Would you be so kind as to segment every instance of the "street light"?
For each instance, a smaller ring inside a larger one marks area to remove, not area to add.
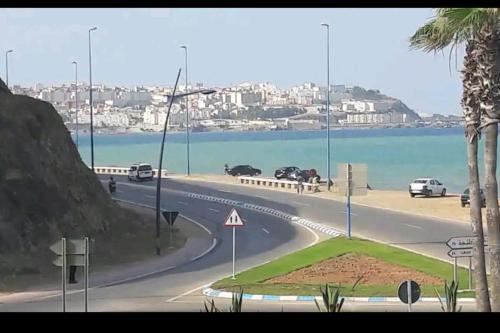
[[[162,140],[159,160],[158,175],[157,179],[156,200],[156,254],[160,256],[160,205],[161,185],[162,165],[164,146],[165,139],[168,121],[172,104],[173,104],[174,98],[171,98],[167,112],[163,132],[163,136]],[[176,91],[179,78],[181,73],[180,67],[178,73],[173,92],[174,97]]]
[[[7,88],[9,86],[8,69],[8,54],[14,51],[11,49],[7,51],[6,51],[5,55],[6,61],[5,59],[6,63],[6,84]]]
[[[75,60],[71,63],[75,65],[75,104],[76,124],[76,143],[77,149],[78,151],[79,143],[79,135],[78,131],[79,131],[78,112],[78,89],[77,85],[78,81],[78,64]]]
[[[188,95],[185,95],[186,99],[185,98],[186,110],[186,140],[187,172],[188,177],[190,174],[190,167],[189,138],[189,120],[188,99]],[[187,94],[188,88],[188,66],[187,62],[188,56],[187,46],[181,46],[181,48],[185,50],[185,91]]]
[[[168,121],[172,104],[173,104],[174,100],[191,95],[200,93],[206,95],[211,94],[217,91],[210,89],[204,89],[182,94],[175,95],[181,70],[180,68],[178,74],[172,95],[166,95],[170,102],[168,108],[164,126],[162,143],[160,153],[157,187],[156,196],[156,251],[157,255],[160,255],[160,206],[161,184],[161,176],[163,156],[164,144],[166,133]]]
[[[89,29],[89,69],[90,83],[89,81],[90,87],[89,92],[90,114],[90,118],[91,150],[91,164],[92,170],[94,173],[94,153],[93,132],[93,105],[92,92],[93,88],[92,83],[92,74],[91,53],[91,32],[97,30],[97,27],[92,27],[94,28]]]
[[[188,93],[174,95],[171,95],[167,94],[166,97],[172,99],[172,96],[174,100],[191,95],[200,93],[204,95],[207,95],[212,94],[216,92],[216,90],[210,89],[203,89],[199,90]]]
[[[329,57],[329,24],[323,23],[320,25],[326,27],[327,35],[327,190],[330,191],[330,88],[329,71],[330,73],[329,66]]]

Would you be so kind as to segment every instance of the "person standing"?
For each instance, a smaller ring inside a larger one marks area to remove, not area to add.
[[[302,194],[303,192],[304,185],[303,184],[304,178],[301,176],[300,175],[297,179],[298,181],[297,194]]]
[[[72,284],[76,284],[78,282],[75,277],[76,273],[77,266],[72,265],[70,266],[69,283]]]

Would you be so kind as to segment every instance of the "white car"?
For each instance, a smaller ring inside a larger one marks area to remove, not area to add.
[[[153,171],[151,165],[146,163],[136,163],[130,167],[128,174],[128,180],[130,181],[134,180],[138,181],[145,180],[153,180]]]
[[[409,186],[409,191],[411,198],[418,194],[420,195],[424,195],[428,197],[435,195],[439,195],[444,197],[446,194],[446,189],[443,184],[434,178],[420,178],[413,181]]]

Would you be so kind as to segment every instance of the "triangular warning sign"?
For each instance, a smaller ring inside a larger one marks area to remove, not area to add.
[[[237,226],[244,226],[244,224],[241,218],[237,212],[236,209],[233,208],[227,218],[225,222],[224,226],[228,226],[232,227]]]

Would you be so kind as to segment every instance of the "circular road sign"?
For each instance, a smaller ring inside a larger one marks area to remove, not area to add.
[[[411,280],[406,280],[408,281],[404,281],[399,285],[398,290],[398,296],[399,298],[403,303],[408,304],[409,299],[408,294],[408,282],[410,282],[411,290],[411,296],[410,298],[411,304],[415,303],[420,298],[421,292],[420,287],[415,281]]]

